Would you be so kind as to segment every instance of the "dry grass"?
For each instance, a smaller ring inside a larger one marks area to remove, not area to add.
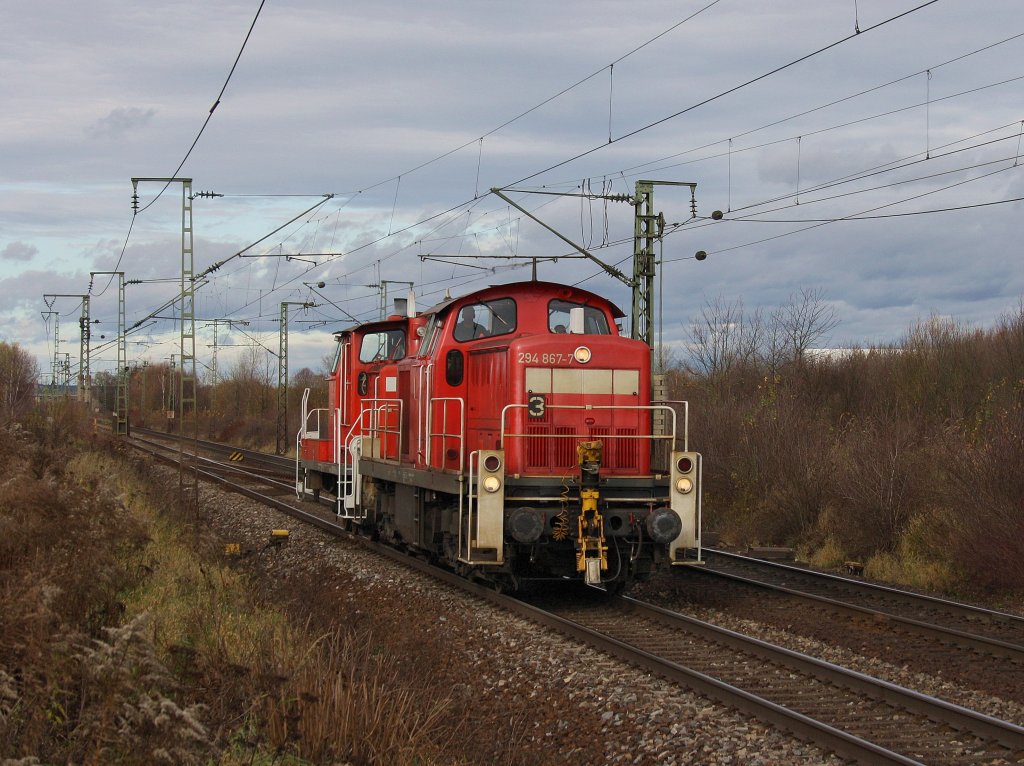
[[[424,764],[424,752],[439,730],[449,703],[447,699],[420,695],[418,689],[399,683],[399,666],[393,658],[375,652],[367,642],[335,630],[311,644],[307,641],[293,642],[283,636],[271,647],[266,670],[280,681],[275,690],[264,698],[264,714],[267,721],[269,743],[283,750],[293,743],[304,758],[320,763],[341,759],[357,763]]]
[[[363,630],[314,626],[260,600],[249,577],[219,561],[209,541],[158,503],[161,491],[140,479],[128,458],[111,451],[90,451],[91,432],[69,428],[88,421],[71,417],[65,422],[38,417],[33,435],[18,429],[0,444],[0,615],[0,761],[97,764],[173,763],[276,764],[325,763],[429,765],[434,762],[439,725],[451,727],[446,695],[422,690],[421,680]]]
[[[1024,415],[1024,304],[990,330],[969,329],[937,318],[917,324],[897,347],[829,362],[800,361],[773,370],[752,359],[708,380],[676,373],[674,397],[691,401],[691,442],[704,453],[705,526],[732,543],[791,545],[824,563],[852,557],[867,562],[869,573],[899,582],[946,590],[1024,591]]]

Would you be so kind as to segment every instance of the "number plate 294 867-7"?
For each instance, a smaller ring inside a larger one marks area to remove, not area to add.
[[[523,364],[567,365],[571,365],[575,363],[574,355],[570,353],[554,353],[518,352],[518,363]]]

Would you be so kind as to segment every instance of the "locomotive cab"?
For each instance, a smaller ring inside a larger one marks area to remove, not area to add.
[[[301,498],[309,494],[318,499],[323,490],[338,496],[338,513],[347,517],[344,500],[346,494],[351,500],[355,490],[352,474],[352,448],[362,434],[379,424],[368,419],[379,415],[384,433],[397,431],[397,414],[385,401],[397,398],[394,369],[398,360],[415,351],[419,343],[418,331],[424,322],[416,317],[392,316],[385,320],[363,324],[335,333],[336,351],[328,377],[328,407],[309,409],[307,396],[303,397],[302,426],[297,437],[296,491]],[[375,412],[367,413],[365,402],[380,402]],[[397,453],[395,445],[385,443],[387,448]]]

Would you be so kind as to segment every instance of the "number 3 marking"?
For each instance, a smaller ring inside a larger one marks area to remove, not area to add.
[[[534,418],[539,418],[544,417],[546,405],[544,394],[531,394],[528,398],[528,404],[527,409],[529,417]]]

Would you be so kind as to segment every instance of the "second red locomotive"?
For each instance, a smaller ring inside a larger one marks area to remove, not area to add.
[[[297,488],[300,494],[335,493],[339,516],[394,543],[418,549],[464,574],[513,590],[528,581],[568,578],[618,591],[634,579],[645,579],[661,565],[693,564],[700,560],[700,454],[688,450],[685,402],[652,402],[650,350],[644,343],[620,336],[615,322],[623,314],[606,299],[575,287],[535,281],[490,287],[424,310],[342,330],[329,380],[329,407],[310,410],[304,398],[302,427],[297,440]]]

